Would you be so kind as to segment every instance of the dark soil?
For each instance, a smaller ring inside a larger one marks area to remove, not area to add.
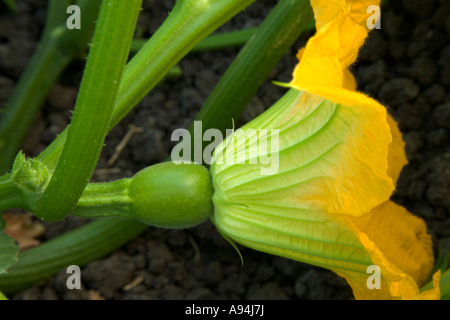
[[[382,10],[381,29],[372,31],[354,69],[360,89],[385,104],[397,120],[404,135],[409,163],[403,170],[394,199],[415,214],[425,219],[436,246],[441,245],[448,251],[450,246],[450,93],[450,2],[443,0],[404,0],[389,1]],[[344,280],[327,270],[240,247],[245,262],[243,266],[237,253],[218,233],[210,222],[191,229],[171,231],[149,227],[142,235],[109,256],[82,268],[82,290],[68,290],[65,284],[68,275],[63,269],[53,280],[15,295],[13,299],[278,299],[353,299],[352,292]],[[165,160],[174,144],[169,140],[174,129],[188,126],[214,86],[238,52],[238,48],[220,51],[191,54],[181,61],[182,78],[167,81],[155,88],[122,123],[109,134],[94,180],[101,181],[127,177],[145,167]],[[0,18],[0,105],[4,104],[35,48],[45,20],[46,1],[42,0],[18,1],[19,13],[13,16],[2,4]],[[83,60],[72,63],[52,90],[23,147],[29,156],[36,156],[68,123],[83,69]],[[271,80],[288,81],[296,63],[295,52],[307,41],[304,35],[280,63],[245,111],[240,123],[244,123],[261,113],[281,96],[285,90],[272,84]],[[146,0],[139,21],[139,31],[144,36],[150,36],[165,18],[175,1]],[[227,30],[257,26],[277,1],[259,0],[220,29]],[[64,222],[47,225],[43,241],[85,223],[84,219],[68,218]],[[108,166],[107,162],[129,129],[129,124],[143,128],[143,132],[134,134],[113,165]]]

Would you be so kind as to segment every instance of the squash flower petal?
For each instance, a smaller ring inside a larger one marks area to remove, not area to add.
[[[236,131],[215,148],[211,168],[214,190],[213,200],[215,209],[212,220],[221,234],[247,247],[330,269],[347,280],[357,299],[439,299],[439,272],[433,277],[435,288],[422,293],[418,290],[431,273],[434,263],[431,239],[423,221],[389,200],[403,166],[407,163],[401,134],[395,122],[387,113],[385,107],[362,93],[356,91],[356,82],[349,69],[369,33],[365,26],[367,1],[334,0],[328,1],[312,0],[316,21],[317,32],[298,53],[299,63],[294,71],[293,80],[288,84],[292,89],[266,112]],[[371,288],[368,284],[368,267],[375,265],[380,269],[380,288]],[[269,174],[262,173],[272,167],[276,168]],[[380,3],[371,0],[370,5]]]
[[[423,284],[434,264],[431,241],[423,221],[387,199],[380,204],[373,205],[370,212],[360,216],[337,213],[329,210],[331,199],[338,189],[344,195],[345,182],[357,184],[360,178],[367,176],[366,183],[373,179],[373,173],[355,170],[359,164],[361,141],[353,149],[354,133],[371,124],[363,122],[371,108],[357,108],[336,104],[306,92],[290,90],[282,99],[263,114],[238,130],[215,149],[211,172],[215,192],[213,198],[215,209],[212,221],[222,234],[239,243],[254,249],[330,269],[345,278],[354,290],[355,297],[362,299],[412,298],[419,295],[418,283]],[[380,267],[382,290],[370,290],[367,286],[367,267],[375,264]],[[261,175],[261,170],[269,165],[264,159],[277,153],[278,172],[270,175]],[[385,157],[389,159],[388,150],[395,150],[405,160],[401,139],[384,144]],[[278,138],[277,149],[261,148],[261,141]],[[372,148],[363,149],[369,159],[377,159]],[[392,175],[398,176],[401,166],[393,166]],[[359,197],[368,191],[355,191],[354,197]]]
[[[386,290],[368,290],[357,285],[355,279],[344,272],[338,272],[350,283],[354,282],[352,287],[355,295],[358,299],[371,299],[378,298],[385,299],[390,296],[398,298],[409,299],[420,297],[419,287],[425,284],[434,266],[434,260],[431,237],[427,232],[426,226],[423,220],[411,214],[404,208],[391,201],[387,201],[374,209],[368,214],[360,217],[345,217],[347,223],[371,257],[371,261],[380,269],[382,285]],[[364,283],[359,280],[359,284]]]

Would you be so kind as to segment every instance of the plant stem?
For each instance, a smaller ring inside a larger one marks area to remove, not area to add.
[[[213,50],[219,50],[232,47],[237,47],[241,46],[246,43],[249,38],[257,31],[257,27],[253,27],[255,28],[251,28],[240,30],[227,32],[218,34],[214,34],[209,36],[192,48],[190,52],[199,52]],[[131,51],[137,52],[144,46],[148,39],[134,39],[131,46]]]
[[[21,193],[17,188],[15,184],[9,179],[9,175],[5,175],[0,177],[0,212],[7,209],[12,208],[22,207],[23,201],[24,203]]]
[[[232,47],[238,47],[242,46],[255,34],[258,29],[258,27],[249,28],[235,31],[224,32],[224,33],[213,34],[209,36],[203,40],[191,49],[190,53],[198,52],[220,50]],[[138,38],[140,39],[133,39],[131,47],[131,52],[137,52],[144,46],[148,39]],[[311,19],[307,25],[302,29],[302,33],[303,32],[311,31],[315,29],[315,20]]]
[[[212,50],[220,50],[225,48],[242,46],[254,35],[258,28],[254,27],[255,28],[251,28],[223,33],[212,35],[206,38],[192,49],[191,52],[198,52]]]
[[[41,40],[31,60],[19,81],[7,103],[0,122],[0,173],[7,172],[23,141],[30,126],[53,84],[68,64],[85,48],[86,44],[92,33],[94,20],[97,15],[100,0],[84,1],[79,2],[83,15],[81,16],[83,28],[79,30],[68,30],[65,25],[66,9],[67,0],[52,0],[49,5],[48,16]]]
[[[441,300],[450,300],[450,269],[447,270],[447,271],[442,274],[440,284],[441,296]]]
[[[117,217],[135,219],[129,214],[130,210],[131,201],[128,195],[128,188],[131,182],[130,178],[125,178],[113,182],[97,183],[92,183],[88,184],[79,200],[75,209],[72,214],[76,216],[89,218],[110,217],[115,216]]]
[[[59,162],[47,187],[35,206],[31,208],[34,214],[47,221],[56,221],[62,219],[74,209],[96,166],[106,135],[109,130],[111,116],[119,85],[128,55],[131,42],[142,0],[123,1],[109,0],[103,0],[97,24],[70,127]]]

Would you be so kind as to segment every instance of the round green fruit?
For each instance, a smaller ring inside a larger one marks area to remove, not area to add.
[[[204,167],[198,164],[193,163],[185,164],[175,164],[172,162],[165,162],[151,166],[140,171],[133,176],[129,189],[129,196],[131,200],[131,211],[132,215],[141,221],[153,226],[167,228],[187,228],[200,224],[210,217],[213,212],[213,208],[212,197],[213,193],[212,180],[209,171]]]

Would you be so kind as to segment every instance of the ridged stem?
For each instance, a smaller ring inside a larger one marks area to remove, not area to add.
[[[128,188],[131,182],[130,178],[125,178],[116,181],[99,183],[92,183],[88,184],[79,200],[75,209],[72,213],[72,215],[89,218],[114,217],[133,219],[133,217],[130,213],[131,200],[128,194]]]
[[[56,168],[43,194],[31,208],[34,214],[47,221],[56,221],[62,219],[74,209],[96,166],[106,136],[109,131],[113,107],[119,90],[119,83],[121,79],[128,55],[139,12],[141,8],[142,0],[123,1],[111,0],[103,0],[95,32],[91,46],[73,116],[63,150]]]

